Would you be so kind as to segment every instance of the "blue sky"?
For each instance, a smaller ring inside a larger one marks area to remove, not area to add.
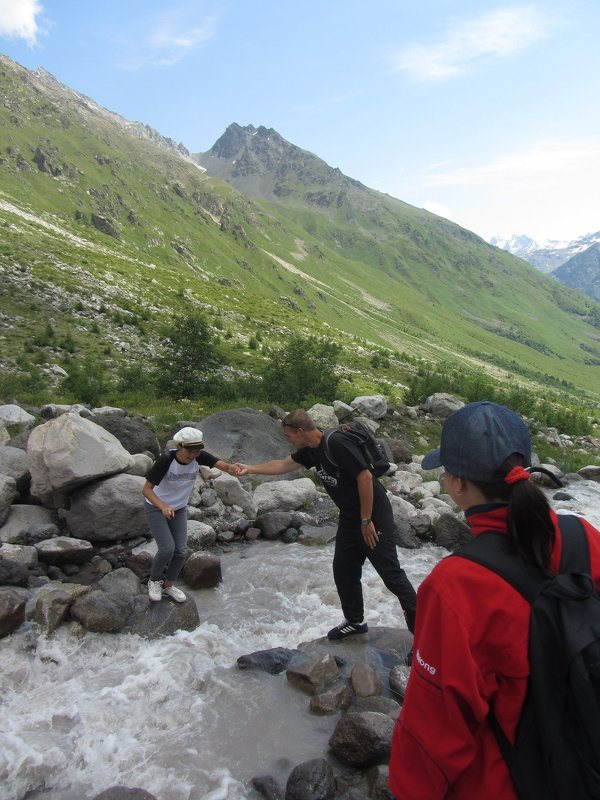
[[[0,0],[0,50],[27,68],[44,67],[59,80],[128,118],[144,122],[196,152],[208,150],[230,123],[265,125],[366,185],[442,215],[483,236],[525,234],[537,239],[568,240],[600,229],[600,104],[598,99],[600,6],[599,0],[536,0],[529,2],[470,0],[275,0],[105,0]]]

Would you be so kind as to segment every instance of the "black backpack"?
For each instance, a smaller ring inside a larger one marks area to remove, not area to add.
[[[590,557],[587,536],[579,519],[571,515],[558,515],[563,544],[559,574],[551,578],[513,554],[508,536],[491,531],[485,531],[454,554],[487,567],[505,579],[531,603],[529,651],[530,679],[513,747],[502,731],[491,708],[488,719],[510,772],[519,800],[598,800],[600,796],[600,598],[590,574]]]
[[[341,433],[359,446],[369,469],[376,478],[385,474],[390,470],[391,464],[386,453],[384,443],[374,438],[367,426],[358,420],[354,420],[342,424],[337,428],[324,431],[323,445],[327,459],[339,469],[339,466],[331,454],[328,445],[329,440],[332,435]]]

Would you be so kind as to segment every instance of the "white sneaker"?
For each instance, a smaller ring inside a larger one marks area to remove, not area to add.
[[[184,592],[174,586],[170,586],[163,589],[163,593],[179,603],[186,602],[187,598]]]
[[[162,597],[162,593],[163,581],[156,581],[148,580],[148,591],[149,599],[154,602],[160,601]]]

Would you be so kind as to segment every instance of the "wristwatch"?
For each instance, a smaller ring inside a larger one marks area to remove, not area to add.
[[[370,517],[368,518],[361,519],[361,526],[369,525],[371,523],[372,519]]]

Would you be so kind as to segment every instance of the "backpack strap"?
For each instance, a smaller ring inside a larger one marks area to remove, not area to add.
[[[559,573],[591,574],[591,568],[589,542],[580,518],[571,514],[562,514],[557,516],[561,533],[562,547]]]
[[[335,429],[327,429],[323,431],[323,440],[322,438],[323,449],[327,458],[335,467],[339,469],[339,466],[333,457],[329,448],[328,445],[329,440],[332,434],[340,431],[334,428]]]

